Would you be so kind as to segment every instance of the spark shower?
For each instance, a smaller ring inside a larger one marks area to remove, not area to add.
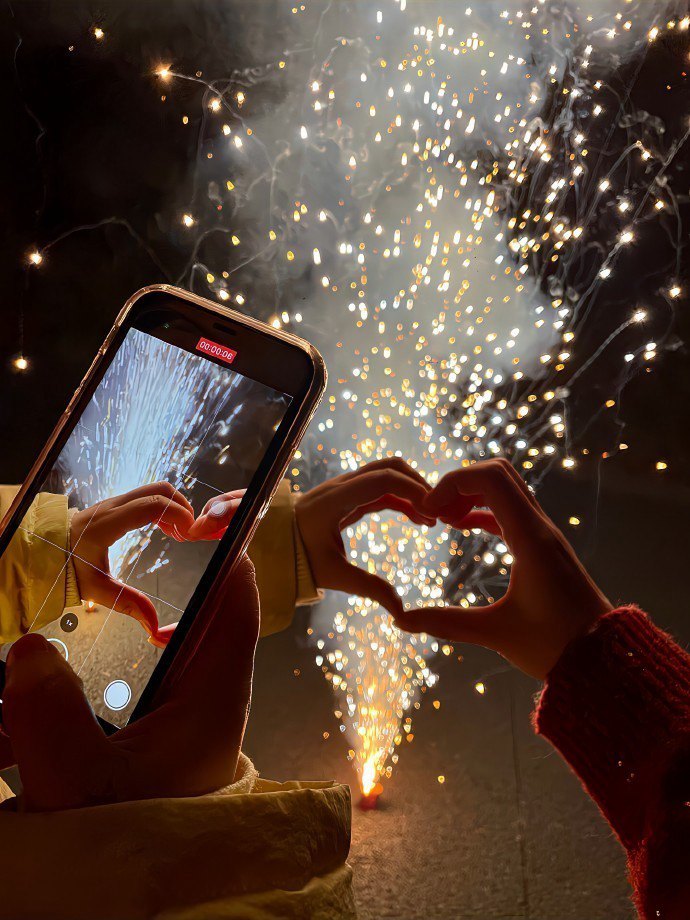
[[[653,43],[688,35],[689,17],[676,3],[617,0],[456,3],[401,0],[275,3],[272,29],[247,29],[246,58],[252,63],[221,74],[185,71],[164,59],[147,78],[163,101],[181,93],[189,108],[182,120],[196,151],[192,197],[171,203],[170,237],[191,255],[178,281],[197,291],[314,340],[330,367],[330,390],[290,473],[297,489],[372,459],[399,454],[412,462],[433,484],[447,470],[485,457],[508,456],[534,489],[555,464],[567,471],[627,448],[614,421],[618,396],[629,379],[653,363],[669,341],[673,303],[682,294],[678,256],[656,271],[654,303],[632,304],[624,317],[607,310],[607,286],[646,233],[659,232],[681,239],[680,215],[668,174],[688,139],[630,103],[630,88],[613,77],[624,70],[633,83]],[[329,597],[315,612],[309,629],[317,664],[334,691],[336,713],[364,792],[390,773],[413,732],[413,715],[435,682],[433,656],[454,652],[427,636],[410,636],[395,630],[386,612],[361,598]],[[395,516],[373,515],[344,536],[351,560],[392,580],[406,604],[482,603],[506,585],[512,561],[508,547],[494,537],[413,526]],[[586,423],[573,420],[573,398],[594,366],[611,390]],[[586,445],[590,424],[610,416],[607,450],[593,458]],[[33,269],[44,271],[52,243],[27,255]],[[251,19],[228,4],[227,30],[235,29],[234,14]],[[93,33],[95,41],[107,40],[107,24]]]

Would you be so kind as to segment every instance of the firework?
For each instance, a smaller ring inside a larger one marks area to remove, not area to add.
[[[635,244],[635,224],[659,218],[649,192],[665,169],[666,154],[644,129],[631,142],[627,156],[654,159],[653,169],[629,173],[624,197],[611,179],[592,180],[587,134],[592,121],[604,115],[598,76],[614,41],[617,55],[635,56],[655,37],[663,6],[621,4],[628,16],[615,9],[593,16],[574,5],[559,18],[544,3],[529,9],[484,4],[476,11],[435,3],[433,20],[425,22],[430,5],[406,5],[402,0],[361,16],[356,37],[333,42],[326,56],[309,70],[301,109],[303,122],[289,140],[289,158],[321,168],[332,180],[330,188],[301,172],[292,212],[283,212],[274,257],[288,278],[311,271],[315,304],[296,316],[289,310],[275,321],[304,325],[318,337],[321,323],[333,324],[341,341],[325,349],[336,388],[316,427],[322,443],[310,445],[311,453],[331,451],[343,471],[394,452],[410,459],[432,482],[456,464],[507,454],[534,486],[553,463],[574,469],[566,420],[569,389],[585,368],[570,369],[578,330],[623,248]],[[400,635],[383,609],[353,596],[344,608],[330,600],[312,622],[318,664],[337,696],[337,713],[366,796],[397,762],[399,748],[413,739],[412,713],[436,678],[428,662],[440,648],[430,637]],[[462,539],[375,515],[346,533],[351,561],[388,577],[409,605],[443,603],[448,591],[464,607],[490,599],[506,584],[512,557],[502,541],[469,532]],[[619,194],[618,225],[610,250],[576,284],[591,219],[603,196]],[[633,360],[645,363],[656,356],[655,344],[642,345]],[[611,335],[616,336],[641,319],[637,312]],[[685,29],[687,20],[672,20],[663,27]]]
[[[257,50],[254,67],[217,81],[177,72],[172,61],[160,65],[154,77],[170,95],[181,80],[201,89],[196,189],[207,191],[178,206],[170,233],[182,233],[192,246],[186,279],[188,285],[311,338],[325,354],[333,386],[291,470],[297,489],[372,459],[398,454],[410,460],[433,484],[446,470],[490,456],[508,456],[535,489],[553,464],[574,471],[583,453],[576,450],[591,419],[574,431],[569,422],[573,396],[593,363],[605,362],[611,391],[594,414],[607,411],[630,376],[655,360],[664,342],[650,339],[648,304],[612,321],[600,304],[624,254],[636,249],[644,226],[663,227],[679,237],[677,207],[665,176],[688,136],[665,140],[663,125],[628,106],[629,93],[610,88],[606,77],[619,66],[638,67],[650,43],[688,32],[690,19],[670,2],[600,2],[456,4],[382,0],[379,4],[306,3],[276,10],[276,52]],[[369,794],[414,736],[412,716],[435,679],[433,655],[454,653],[429,637],[401,635],[383,609],[352,596],[343,602],[330,597],[315,613],[308,632],[316,645],[316,662],[335,692],[337,715],[364,792]],[[393,516],[374,515],[347,530],[346,545],[352,562],[390,578],[408,607],[453,599],[465,607],[492,599],[506,584],[512,560],[508,547],[495,537],[415,527]],[[682,295],[677,268],[660,276],[659,300],[669,303]],[[605,456],[625,448],[616,428]]]

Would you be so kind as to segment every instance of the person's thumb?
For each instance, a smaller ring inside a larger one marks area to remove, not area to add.
[[[10,738],[22,781],[24,806],[30,810],[56,810],[84,805],[95,799],[103,799],[102,785],[107,779],[104,762],[108,746],[107,741],[83,693],[81,682],[55,646],[38,634],[29,634],[16,641],[10,651],[6,665],[6,680],[3,698],[3,728]]]

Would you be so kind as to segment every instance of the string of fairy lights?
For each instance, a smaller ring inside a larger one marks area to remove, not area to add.
[[[332,386],[290,473],[297,490],[329,471],[353,470],[372,458],[403,455],[433,483],[449,469],[490,456],[509,456],[535,488],[554,463],[569,471],[578,465],[578,433],[568,429],[569,394],[593,362],[619,363],[616,340],[639,328],[639,344],[622,354],[624,376],[611,369],[612,393],[600,411],[615,407],[621,383],[656,359],[663,344],[644,335],[649,309],[638,305],[585,356],[577,352],[581,332],[597,322],[597,305],[622,256],[638,243],[641,227],[678,214],[665,176],[689,135],[668,143],[648,125],[627,120],[629,143],[611,166],[589,142],[595,123],[619,127],[629,115],[625,97],[614,111],[604,74],[612,54],[641,61],[649,44],[689,30],[690,17],[671,13],[671,4],[618,2],[618,9],[574,2],[566,17],[546,3],[468,6],[383,1],[359,7],[356,17],[320,4],[287,5],[311,53],[287,54],[252,71],[252,79],[214,80],[178,72],[171,61],[155,68],[166,97],[180,80],[198,85],[203,118],[182,120],[200,127],[208,202],[192,202],[176,219],[194,237],[186,282],[222,302],[252,312],[313,339],[327,358]],[[366,599],[326,600],[309,625],[317,664],[336,695],[335,715],[365,793],[390,774],[403,746],[414,739],[412,715],[438,683],[430,663],[435,654],[454,655],[452,646],[395,630],[387,613]],[[390,579],[407,605],[444,604],[449,596],[464,607],[492,598],[508,578],[512,557],[504,542],[476,533],[453,534],[379,514],[350,527],[344,537],[351,561]],[[605,210],[618,228],[601,257],[583,273],[581,263],[594,217]],[[252,111],[253,95],[277,75],[288,89],[268,119]],[[251,268],[269,273],[276,297],[268,315],[251,291]],[[684,294],[678,276],[665,279],[659,296],[670,302]],[[45,249],[27,255],[30,268],[43,268]],[[207,243],[220,232],[226,240],[225,256]],[[105,41],[108,31],[101,24],[93,29],[94,41]],[[26,372],[30,360],[22,353],[14,366]],[[618,439],[610,451],[628,448]]]

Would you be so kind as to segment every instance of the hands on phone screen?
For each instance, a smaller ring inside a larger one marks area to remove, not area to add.
[[[56,648],[37,633],[27,635],[15,642],[8,656],[3,705],[3,729],[9,737],[0,737],[0,768],[17,762],[22,778],[24,807],[30,810],[53,810],[148,798],[190,796],[211,792],[233,782],[250,701],[254,651],[259,631],[259,602],[252,564],[245,558],[230,574],[215,584],[199,613],[209,621],[203,641],[172,686],[162,686],[154,711],[109,737],[103,733],[84,694],[80,680]]]
[[[191,505],[183,495],[168,482],[160,482],[143,486],[75,513],[70,522],[70,542],[77,580],[81,595],[103,606],[132,617],[142,624],[154,645],[164,645],[169,637],[160,638],[157,612],[153,603],[146,594],[110,575],[108,548],[128,532],[154,523],[167,535],[178,541],[183,540],[194,523],[194,513]]]

